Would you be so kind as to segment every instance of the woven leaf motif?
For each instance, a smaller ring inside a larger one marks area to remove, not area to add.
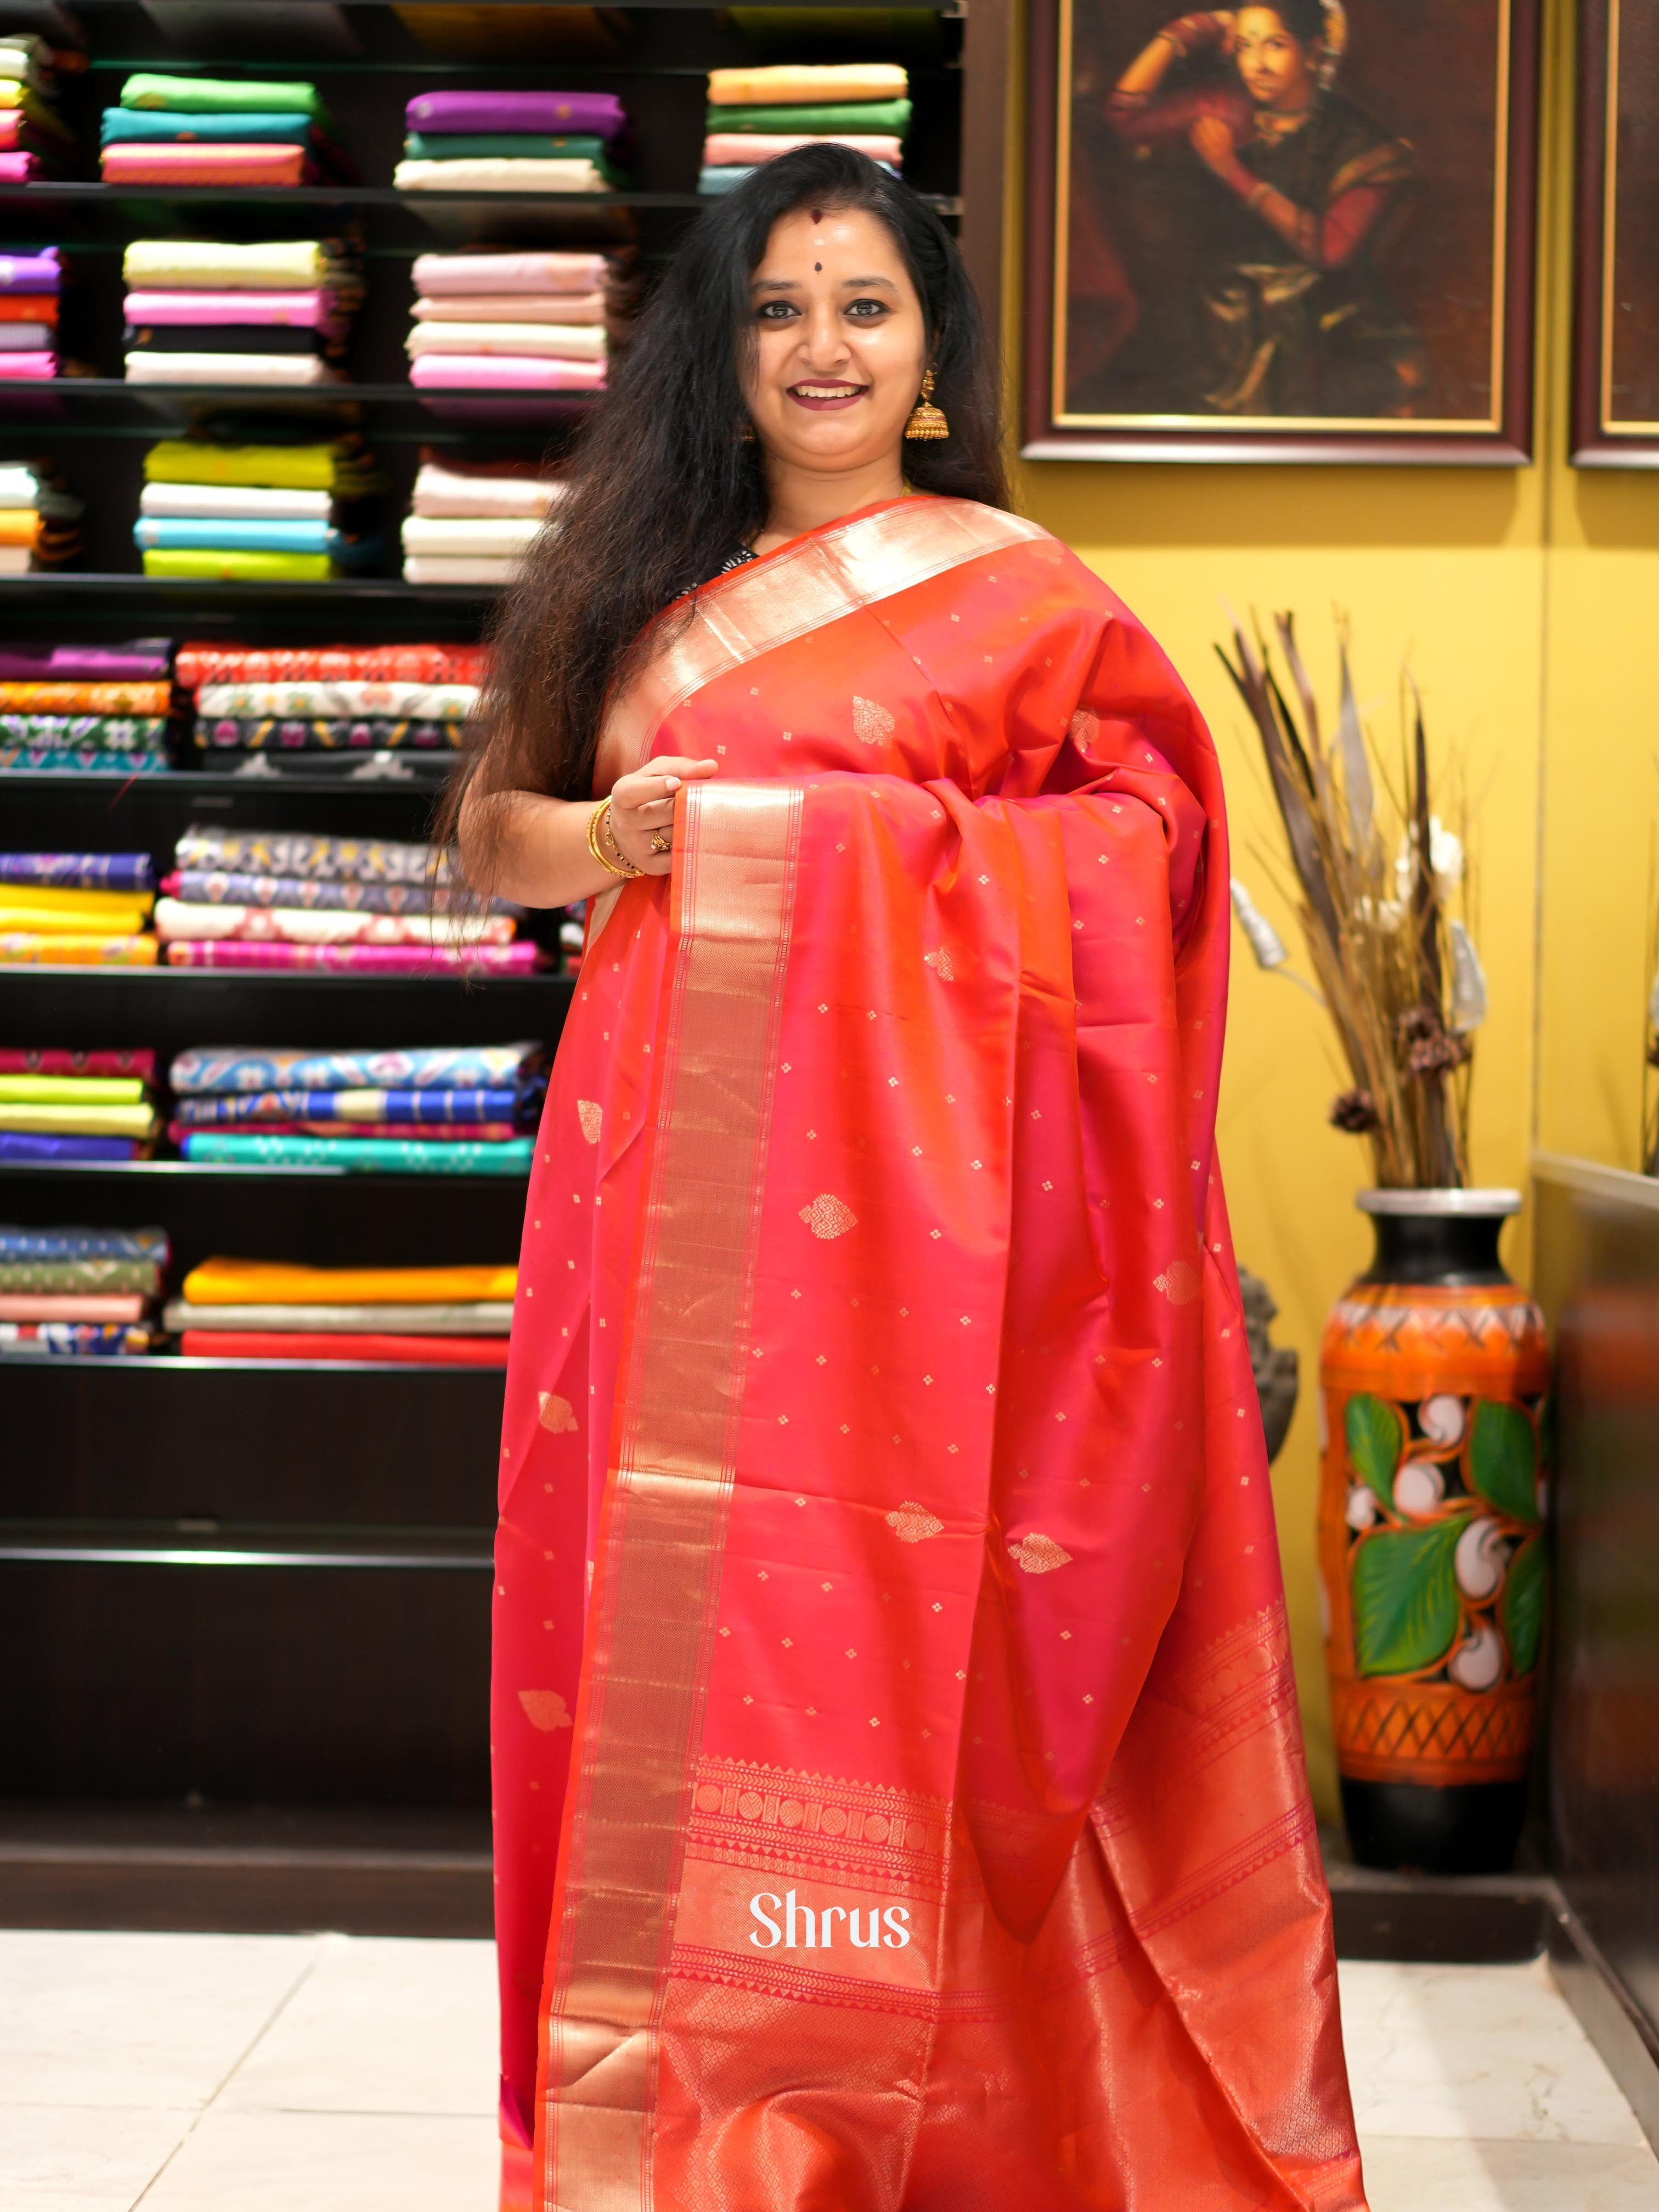
[[[853,702],[853,719],[854,732],[860,741],[872,745],[883,743],[890,736],[896,726],[894,716],[878,703],[854,695]]]
[[[578,1117],[583,1137],[591,1145],[596,1145],[600,1138],[603,1117],[601,1105],[590,1100],[578,1100],[577,1104]]]
[[[856,1226],[857,1218],[848,1205],[836,1196],[828,1193],[817,1195],[810,1205],[800,1209],[799,1217],[807,1224],[815,1237],[827,1241],[840,1237]]]
[[[949,982],[955,979],[955,968],[948,948],[942,946],[936,951],[923,954],[924,963],[934,971],[942,981]]]
[[[1073,1556],[1055,1540],[1040,1533],[1034,1532],[1008,1547],[1009,1557],[1024,1571],[1032,1574],[1048,1573],[1071,1563]]]
[[[945,1525],[942,1521],[915,1501],[903,1501],[898,1508],[885,1516],[886,1523],[894,1530],[900,1541],[908,1544],[919,1543],[942,1534]]]
[[[550,1690],[521,1689],[518,1694],[521,1706],[532,1725],[540,1731],[551,1733],[574,1725],[566,1701],[562,1693]]]
[[[1200,1286],[1198,1271],[1186,1261],[1176,1260],[1170,1263],[1166,1272],[1154,1279],[1154,1287],[1164,1294],[1171,1304],[1179,1306],[1189,1302],[1197,1296]]]
[[[1079,749],[1086,751],[1092,746],[1099,733],[1099,718],[1090,709],[1084,708],[1075,713],[1069,726],[1069,734],[1073,741]]]
[[[538,1392],[538,1420],[543,1428],[554,1434],[576,1431],[578,1425],[574,1409],[570,1402],[563,1397],[550,1392]]]

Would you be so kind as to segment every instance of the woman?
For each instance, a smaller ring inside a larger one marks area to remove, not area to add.
[[[586,443],[574,490],[504,617],[487,739],[458,807],[471,879],[538,907],[590,897],[589,941],[552,1081],[529,1199],[502,1443],[494,1727],[507,2203],[552,2207],[860,2212],[1031,2206],[1361,2207],[1323,1886],[1302,1770],[1262,1444],[1210,1135],[1224,1013],[1228,880],[1218,773],[1198,714],[1152,641],[1066,550],[1005,508],[988,350],[949,236],[919,199],[853,151],[827,146],[776,159],[701,220],[669,268]]]
[[[1419,410],[1429,379],[1420,338],[1394,303],[1376,260],[1409,201],[1417,171],[1411,148],[1327,87],[1338,64],[1342,12],[1328,0],[1278,0],[1278,4],[1184,15],[1159,31],[1118,80],[1106,106],[1115,135],[1134,149],[1178,140],[1213,182],[1194,217],[1198,234],[1196,383],[1188,404],[1227,414],[1332,417],[1401,416]]]

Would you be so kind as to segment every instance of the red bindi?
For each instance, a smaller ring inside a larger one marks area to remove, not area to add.
[[[814,225],[822,219],[822,210],[816,208],[810,210],[810,216]]]

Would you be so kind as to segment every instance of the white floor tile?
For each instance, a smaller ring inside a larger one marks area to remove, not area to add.
[[[144,2198],[141,2212],[495,2212],[498,2185],[498,2146],[494,2120],[473,2118],[214,2112],[205,2116]]]
[[[192,2112],[9,2106],[0,2109],[0,2203],[9,2212],[128,2212],[197,2117]]]
[[[199,2108],[211,2098],[316,1956],[317,1939],[308,1937],[12,1930],[0,1934],[0,2104]]]
[[[1346,1961],[1340,1969],[1346,2041],[1356,2114],[1362,2136],[1559,2141],[1639,2147],[1645,2142],[1635,2117],[1540,1960],[1529,1966],[1433,1967]]]
[[[1605,2144],[1530,2141],[1506,2142],[1413,2138],[1395,2135],[1364,2142],[1365,2176],[1371,2212],[1659,2212],[1659,2164],[1650,2149]]]
[[[497,1996],[494,1945],[487,1942],[355,1938],[323,1937],[317,1966],[228,2084],[216,2108],[494,2116],[497,2100]]]

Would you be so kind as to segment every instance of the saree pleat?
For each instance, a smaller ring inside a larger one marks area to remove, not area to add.
[[[1338,2027],[1328,1911],[1302,1766],[1262,1443],[1212,1143],[1226,979],[1227,874],[1218,777],[1203,725],[1156,646],[1086,571],[1030,525],[954,501],[909,500],[813,534],[700,594],[606,725],[599,787],[653,750],[716,756],[721,775],[681,799],[672,884],[629,884],[597,915],[536,1143],[503,1427],[494,1699],[506,2203],[572,2212],[988,2212],[1012,2203],[1124,2212],[1364,2212]]]

